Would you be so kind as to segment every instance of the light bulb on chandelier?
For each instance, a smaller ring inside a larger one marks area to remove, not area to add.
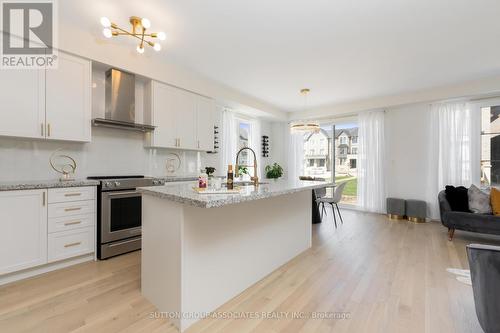
[[[100,17],[100,23],[104,28],[102,32],[105,38],[110,38],[120,36],[129,36],[140,40],[140,44],[136,48],[137,52],[142,55],[145,51],[145,45],[149,45],[156,51],[160,51],[163,47],[156,41],[162,41],[166,39],[166,34],[163,32],[151,32],[147,31],[151,26],[151,21],[146,18],[142,18],[135,16],[133,16],[128,19],[132,27],[131,27],[130,31],[119,27],[119,26],[106,17]]]

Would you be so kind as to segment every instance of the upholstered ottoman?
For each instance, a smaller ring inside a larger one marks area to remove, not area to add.
[[[406,214],[408,218],[409,221],[417,223],[422,223],[426,221],[427,213],[427,205],[425,201],[419,200],[413,200],[409,199],[411,200],[406,200]]]
[[[404,199],[394,198],[387,198],[386,200],[387,212],[389,218],[391,219],[395,219],[399,220],[404,218],[405,214],[405,201]]]

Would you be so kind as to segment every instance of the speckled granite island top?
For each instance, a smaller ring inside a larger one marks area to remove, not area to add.
[[[64,181],[64,182],[57,180],[35,181],[18,181],[0,182],[0,191],[25,190],[37,189],[56,188],[76,187],[87,186],[95,186],[99,185],[99,181],[83,179],[79,179],[72,181]]]
[[[176,202],[202,208],[208,208],[221,207],[227,205],[262,199],[304,191],[333,185],[332,183],[315,181],[293,181],[281,180],[277,181],[271,180],[264,180],[265,184],[261,184],[256,188],[253,186],[240,186],[241,190],[240,194],[199,194],[192,189],[198,184],[195,182],[187,182],[168,184],[161,186],[137,188],[139,191],[145,194],[154,196]]]

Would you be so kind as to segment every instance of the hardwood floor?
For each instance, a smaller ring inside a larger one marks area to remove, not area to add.
[[[415,224],[404,221],[390,221],[383,216],[343,210],[344,224],[334,230],[331,211],[323,223],[313,227],[313,247],[221,307],[218,311],[258,317],[253,319],[205,319],[195,324],[186,332],[403,332],[481,332],[475,313],[471,287],[456,281],[454,276],[446,272],[447,267],[468,268],[464,245],[475,242],[500,245],[500,238],[483,236],[457,231],[453,242],[447,242],[447,230],[438,223]],[[140,253],[136,252],[105,261],[86,263],[0,287],[0,332],[174,332],[178,331],[165,319],[151,318],[155,308],[140,295]],[[346,319],[317,319],[299,317],[312,312],[320,315],[345,314]],[[263,319],[262,312],[275,316],[281,315],[281,321],[274,318]],[[289,318],[294,314],[299,318]]]

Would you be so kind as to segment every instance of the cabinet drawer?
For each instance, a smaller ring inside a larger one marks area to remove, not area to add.
[[[74,201],[95,200],[95,187],[73,187],[71,188],[64,188],[48,189],[48,203],[70,202]]]
[[[94,213],[95,211],[95,200],[89,200],[85,201],[81,201],[58,203],[48,204],[48,218],[64,217]]]
[[[53,218],[49,218],[48,223],[48,232],[50,233],[71,230],[78,229],[84,227],[93,227],[95,224],[95,213],[90,213],[90,214],[70,216],[58,217]]]
[[[94,227],[89,227],[73,230],[48,234],[48,262],[52,262],[89,253],[94,252]]]

